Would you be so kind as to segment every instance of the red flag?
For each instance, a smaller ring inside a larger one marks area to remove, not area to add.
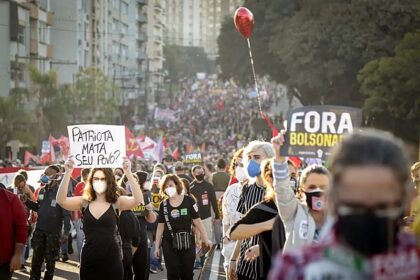
[[[217,104],[218,111],[221,112],[223,111],[224,107],[224,103],[222,99],[220,97]]]
[[[46,154],[42,154],[39,161],[40,164],[45,165],[52,163],[51,157],[51,153],[44,153]]]
[[[163,139],[163,146],[165,150],[169,148],[168,142],[166,137],[163,137],[162,141]]]
[[[126,147],[126,155],[129,157],[136,156],[142,158],[144,158],[144,155],[142,150],[140,146],[137,142],[136,139],[130,130],[126,127],[125,127]]]
[[[300,166],[302,161],[301,160],[299,157],[289,157],[289,160],[293,162],[295,165],[298,170]]]
[[[178,147],[177,147],[172,154],[172,157],[176,160],[178,160],[180,157],[180,153]]]
[[[32,159],[32,160],[36,161],[37,159],[37,157],[28,151],[25,151],[24,160],[24,165],[28,165],[30,160]]]
[[[262,113],[262,117],[269,127],[271,128],[272,132],[272,137],[278,136],[279,132],[272,121],[271,120],[267,115],[263,114]]]

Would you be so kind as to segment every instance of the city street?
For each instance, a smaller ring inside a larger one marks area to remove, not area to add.
[[[211,280],[218,280],[225,279],[225,275],[223,269],[223,256],[220,254],[221,250],[215,250],[210,262],[209,260],[204,270],[203,271],[197,270],[194,271],[194,279]],[[78,274],[79,269],[78,267],[78,263],[75,259],[77,253],[73,253],[67,262],[62,262],[60,261],[56,262],[55,280],[75,280],[79,279]],[[25,280],[29,279],[30,263],[27,263],[27,272],[15,272],[12,279],[17,280]],[[152,280],[162,280],[167,279],[165,270],[161,272],[160,271],[156,274],[150,274],[149,279]]]

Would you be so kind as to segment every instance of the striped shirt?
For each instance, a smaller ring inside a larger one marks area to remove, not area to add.
[[[238,262],[237,274],[244,276],[250,279],[258,280],[258,267],[259,261],[257,258],[254,262],[249,262],[244,260],[245,254],[248,249],[253,246],[259,244],[259,239],[258,235],[252,237],[248,239],[243,240],[240,250],[240,254]],[[237,211],[243,214],[247,213],[249,209],[250,209],[256,204],[264,200],[265,190],[263,187],[259,187],[256,183],[253,184],[248,186],[244,186],[241,197],[239,201]]]

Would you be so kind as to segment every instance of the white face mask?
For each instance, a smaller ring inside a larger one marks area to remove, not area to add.
[[[167,187],[165,190],[166,194],[170,197],[173,197],[177,192],[176,188],[174,187]]]
[[[235,175],[239,182],[242,182],[248,179],[247,173],[246,172],[244,168],[242,167],[236,167],[235,171]]]
[[[93,188],[96,193],[101,194],[105,192],[107,188],[107,183],[104,181],[96,181],[94,182],[93,183]]]
[[[144,183],[144,188],[143,186],[144,190],[149,191],[152,189],[152,185],[150,181],[148,181]]]

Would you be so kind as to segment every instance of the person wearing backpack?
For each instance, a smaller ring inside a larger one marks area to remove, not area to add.
[[[85,235],[85,239],[82,251],[80,270],[80,280],[86,280],[105,279],[122,280],[124,272],[123,269],[122,257],[121,238],[118,232],[118,216],[117,209],[120,211],[129,210],[139,204],[144,202],[143,196],[139,186],[131,171],[131,163],[128,158],[124,158],[123,163],[123,170],[131,186],[132,196],[120,195],[114,174],[111,168],[93,168],[90,174],[82,197],[67,197],[68,187],[73,167],[73,163],[71,159],[67,160],[65,164],[65,174],[58,191],[57,196],[57,203],[64,208],[70,211],[83,210],[83,228]]]

